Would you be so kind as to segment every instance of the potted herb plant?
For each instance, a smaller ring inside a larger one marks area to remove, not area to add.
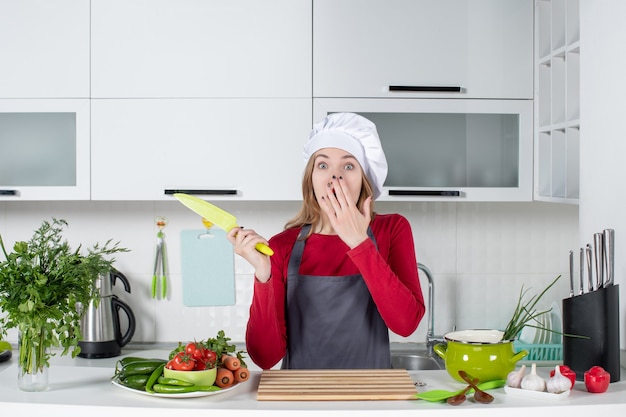
[[[103,245],[96,244],[83,254],[80,246],[74,251],[62,237],[63,228],[68,225],[66,221],[53,218],[51,222],[45,220],[29,241],[19,241],[14,244],[13,252],[8,253],[0,234],[0,245],[5,259],[0,265],[0,335],[6,335],[7,329],[17,328],[19,332],[18,348],[18,386],[25,391],[41,391],[47,389],[47,373],[53,347],[63,347],[61,355],[66,355],[71,349],[73,358],[80,352],[79,341],[82,337],[80,327],[81,314],[76,307],[77,302],[86,305],[94,299],[97,303],[98,292],[95,286],[96,277],[101,273],[108,273],[115,259],[106,259],[111,254],[128,251],[110,240]]]

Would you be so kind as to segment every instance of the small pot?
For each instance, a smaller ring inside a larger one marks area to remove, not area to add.
[[[474,378],[478,378],[480,382],[502,379],[506,380],[508,374],[515,369],[516,363],[529,353],[525,350],[515,353],[513,347],[513,340],[502,340],[503,332],[496,330],[466,330],[448,333],[444,337],[446,344],[440,343],[434,346],[434,351],[444,360],[446,368],[451,377],[460,382],[465,382],[458,374],[459,369],[464,371]]]

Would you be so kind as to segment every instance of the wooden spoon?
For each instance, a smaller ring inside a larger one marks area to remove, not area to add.
[[[472,389],[472,385],[469,385],[459,393],[456,395],[447,399],[447,403],[454,406],[462,404],[466,399],[466,395],[465,395],[468,391]],[[478,379],[473,379],[474,383],[478,384]]]
[[[463,370],[458,371],[459,376],[469,384],[475,391],[474,395],[474,399],[478,402],[485,404],[491,403],[494,399],[493,396],[483,391],[479,388],[471,377]]]

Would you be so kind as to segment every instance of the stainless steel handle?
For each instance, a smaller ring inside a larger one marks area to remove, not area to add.
[[[606,279],[604,282],[604,287],[606,287],[613,284],[614,280],[614,229],[606,229],[603,231],[604,245],[604,265],[606,272]]]
[[[596,271],[596,281],[594,285],[594,290],[601,288],[603,284],[604,270],[603,266],[604,260],[604,250],[603,233],[595,233],[594,236],[595,265]]]
[[[573,297],[574,293],[574,264],[573,251],[569,250],[569,265],[570,285],[570,297]]]
[[[586,260],[587,264],[588,282],[588,292],[592,291],[593,289],[593,276],[592,255],[592,249],[590,244],[586,244]]]
[[[580,265],[579,284],[578,295],[582,295],[584,292],[584,281],[585,259],[585,252],[584,248],[580,248],[580,261],[579,259]]]

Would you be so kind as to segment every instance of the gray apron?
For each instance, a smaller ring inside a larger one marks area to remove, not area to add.
[[[303,227],[292,251],[288,267],[286,306],[287,338],[287,351],[282,363],[282,369],[358,369],[391,368],[388,329],[380,315],[361,274],[342,276],[322,276],[300,275],[299,271],[306,240],[301,238],[308,233],[311,225]],[[369,238],[376,244],[373,234],[368,228]]]

